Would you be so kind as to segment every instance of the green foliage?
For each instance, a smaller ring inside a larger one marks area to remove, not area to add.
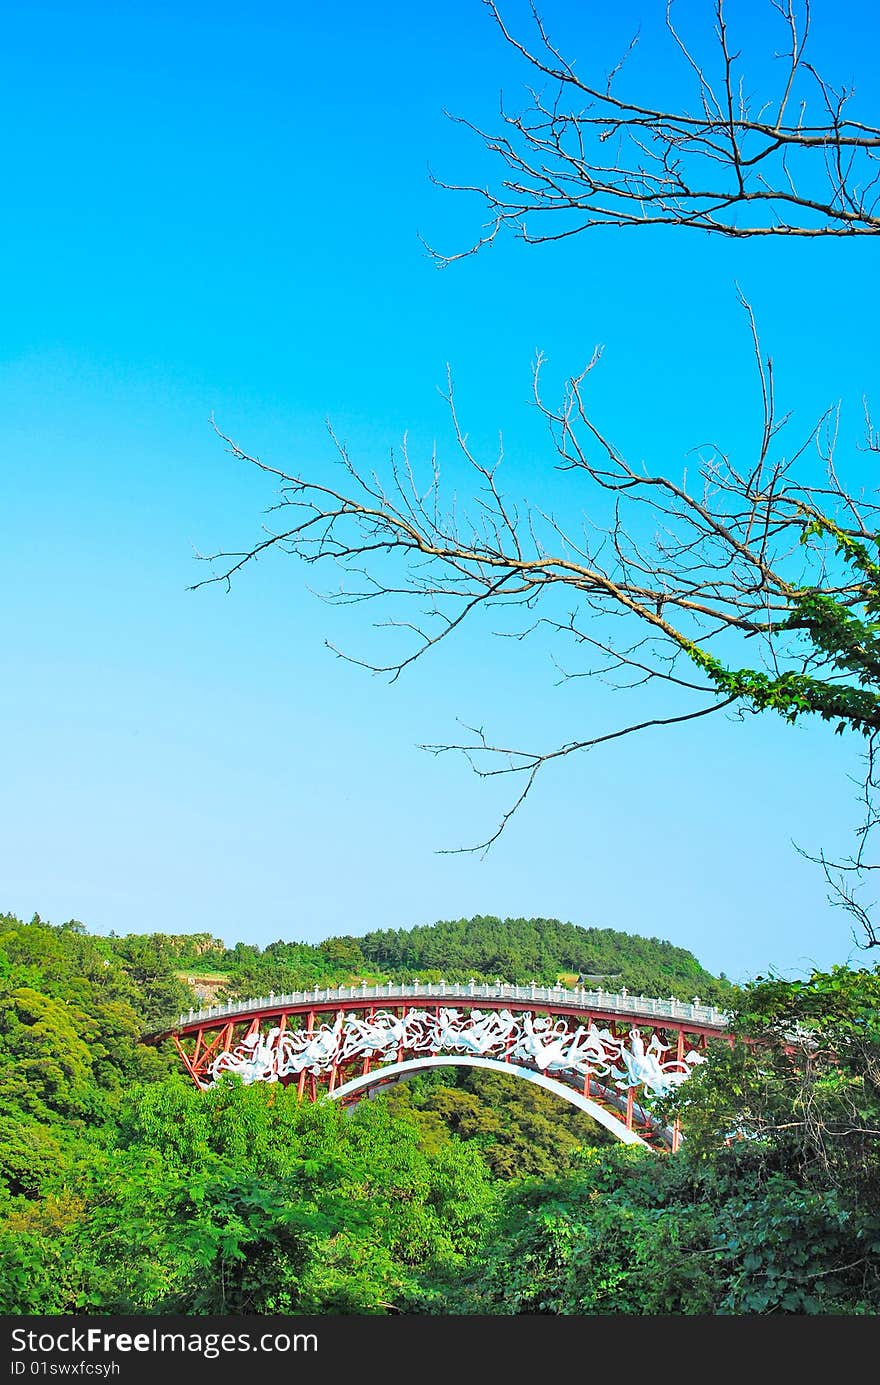
[[[668,1105],[667,1115],[677,1112],[694,1157],[712,1158],[733,1139],[745,1141],[765,1158],[768,1168],[793,1176],[812,1190],[833,1189],[865,1206],[880,1201],[880,983],[880,968],[857,970],[837,966],[827,973],[815,972],[803,981],[759,980],[742,991],[733,1027],[737,1040],[730,1046],[716,1043],[712,1061],[695,1074]]]
[[[263,948],[239,942],[229,949],[206,933],[188,937],[158,934],[100,941],[148,997],[151,1014],[175,1015],[193,1001],[182,997],[175,971],[220,978],[222,993],[230,997],[246,997],[349,984],[356,980],[408,982],[416,978],[434,981],[501,980],[555,985],[561,975],[587,977],[585,984],[611,990],[625,986],[630,992],[723,1002],[730,985],[707,972],[690,952],[659,939],[634,936],[610,929],[585,928],[551,919],[504,919],[480,916],[402,930],[390,929],[331,938],[320,944],[278,940]]]
[[[880,1308],[880,1221],[873,1212],[857,1217],[832,1190],[814,1192],[782,1174],[770,1174],[730,1151],[709,1168],[685,1154],[663,1160],[646,1152],[619,1149],[585,1154],[580,1169],[564,1178],[511,1186],[478,1259],[462,1281],[454,1311],[485,1314],[691,1315],[696,1314],[875,1314]]]
[[[815,714],[828,721],[836,720],[839,734],[850,728],[866,735],[880,728],[880,622],[880,567],[871,557],[866,545],[843,531],[827,517],[817,515],[801,529],[800,542],[805,545],[811,538],[830,538],[836,553],[854,572],[846,603],[813,586],[789,593],[790,612],[776,633],[799,631],[811,648],[810,658],[834,670],[832,676],[821,678],[789,670],[771,675],[752,669],[732,670],[699,645],[685,641],[682,646],[696,665],[704,670],[721,693],[748,702],[756,711],[773,710],[792,723],[805,713]],[[852,602],[865,613],[855,614]]]
[[[0,915],[0,979],[33,987],[61,1001],[85,1008],[117,1006],[117,1019],[124,1014],[131,1017],[138,1032],[152,1022],[157,1028],[163,1019],[172,1018],[193,1001],[192,993],[175,978],[173,953],[162,936],[118,938],[88,936],[83,925],[72,921],[56,927],[45,923],[36,916],[28,925],[11,915]]]
[[[0,1116],[0,1187],[14,1195],[35,1199],[51,1184],[58,1169],[64,1165],[65,1147],[48,1126],[14,1109],[12,1113]]]
[[[0,1315],[68,1312],[79,1273],[78,1267],[71,1261],[71,1244],[74,1232],[83,1214],[83,1201],[77,1193],[65,1190],[60,1193],[49,1193],[39,1200],[15,1199],[0,1199]]]
[[[723,1313],[875,1314],[880,1306],[880,1281],[877,1252],[880,1247],[880,1218],[855,1218],[831,1189],[813,1193],[794,1180],[775,1174],[757,1188],[753,1196],[734,1197],[718,1209],[715,1232],[719,1286],[724,1288],[716,1310]]]
[[[116,1112],[115,1137],[58,1144],[36,1122],[15,1126],[3,1144],[8,1190],[0,1206],[0,1311],[37,1313],[130,1312],[163,1314],[381,1312],[421,1291],[435,1276],[450,1272],[474,1251],[495,1196],[491,1176],[477,1149],[447,1136],[441,1149],[426,1151],[414,1124],[396,1121],[382,1103],[365,1103],[351,1115],[331,1103],[299,1103],[294,1090],[228,1080],[203,1094],[174,1075],[131,1087]]]
[[[459,1311],[500,1314],[694,1314],[713,1310],[713,1263],[704,1253],[711,1244],[712,1217],[704,1202],[693,1197],[677,1168],[647,1152],[616,1149],[585,1155],[580,1169],[565,1178],[515,1185],[506,1196],[486,1246],[485,1259],[464,1290]]]
[[[211,1314],[307,1311],[310,1305],[303,1281],[315,1240],[327,1220],[301,1199],[296,1179],[250,1174],[217,1160],[186,1170],[137,1150],[110,1161],[106,1166],[103,1196],[90,1199],[71,1241],[79,1274],[75,1307],[102,1311]]]
[[[510,1185],[478,1256],[457,1288],[456,1311],[481,1313],[638,1314],[877,1314],[880,1304],[880,972],[838,967],[800,981],[760,980],[740,993],[733,1042],[713,1044],[709,1059],[666,1105],[666,1115],[679,1115],[686,1140],[681,1153],[669,1159],[618,1148],[584,1152],[562,1178]]]
[[[790,671],[772,677],[758,670],[725,668],[721,661],[707,651],[688,645],[688,651],[695,663],[705,671],[717,689],[727,696],[748,702],[756,711],[773,710],[793,724],[804,713],[816,714],[826,721],[837,720],[839,733],[850,727],[865,734],[880,728],[880,696],[868,689],[839,684]],[[847,613],[840,607],[837,613],[843,620]],[[847,632],[847,640],[853,632]]]
[[[262,948],[241,942],[226,950],[215,940],[200,944],[202,951],[194,958],[182,938],[152,935],[147,939],[120,939],[112,945],[127,958],[152,948],[167,966],[186,967],[194,974],[213,974],[225,978],[225,993],[237,998],[353,983],[357,980],[434,981],[501,980],[554,985],[562,974],[591,978],[585,984],[611,990],[625,986],[631,991],[690,1000],[696,993],[705,1001],[722,1001],[730,987],[704,970],[690,952],[655,938],[638,937],[610,929],[585,928],[551,919],[504,919],[480,916],[407,929],[376,930],[359,937],[348,935],[331,938],[319,945],[279,940]]]
[[[474,1142],[495,1178],[506,1181],[537,1177],[548,1177],[568,1169],[577,1153],[586,1147],[611,1147],[615,1139],[589,1116],[534,1085],[504,1074],[477,1069],[436,1069],[398,1085],[382,1098],[397,1117],[416,1122],[423,1144],[440,1146],[451,1134],[465,1142]]]
[[[138,1034],[181,995],[174,971],[194,960],[247,979],[363,964],[402,976],[436,964],[438,973],[491,976],[505,955],[522,979],[551,980],[562,971],[617,971],[645,989],[713,995],[696,960],[667,944],[547,921],[476,919],[421,929],[333,939],[320,949],[297,943],[225,950],[214,938],[92,938],[75,922],[58,927],[0,918],[0,1313],[228,1313],[755,1314],[877,1314],[880,1304],[880,972],[839,967],[795,982],[762,979],[734,994],[734,1031],[665,1106],[683,1124],[684,1150],[673,1158],[620,1148],[584,1116],[531,1085],[491,1072],[435,1070],[346,1112],[332,1103],[300,1103],[293,1088],[226,1080],[204,1093],[183,1079],[174,1056],[140,1044]]]
[[[731,989],[704,970],[690,952],[661,940],[630,935],[610,929],[585,928],[551,919],[499,919],[489,915],[403,930],[388,929],[369,933],[358,939],[365,958],[389,976],[407,978],[431,971],[449,980],[498,979],[554,985],[562,972],[606,977],[600,983],[607,991],[626,986],[630,991],[666,997],[671,993],[689,1001],[696,993],[705,1001],[721,1000]]]

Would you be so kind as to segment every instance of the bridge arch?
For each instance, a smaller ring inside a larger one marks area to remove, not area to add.
[[[529,1068],[502,1061],[473,1056],[449,1054],[440,1056],[426,1056],[386,1065],[351,1079],[335,1089],[327,1099],[347,1104],[360,1094],[397,1078],[409,1076],[421,1070],[438,1067],[466,1067],[490,1070],[529,1081],[586,1113],[623,1143],[650,1147],[644,1139],[610,1112],[569,1085]]]

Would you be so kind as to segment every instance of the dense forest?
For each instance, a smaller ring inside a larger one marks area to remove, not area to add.
[[[361,935],[334,936],[318,944],[278,940],[263,948],[239,942],[231,948],[207,932],[190,935],[151,934],[95,939],[104,956],[133,974],[157,1004],[151,1017],[158,1022],[182,1009],[182,991],[171,984],[174,980],[195,985],[200,998],[236,998],[360,982],[475,980],[574,984],[580,976],[587,984],[663,997],[723,1003],[731,991],[730,983],[707,972],[689,951],[658,939],[630,935],[611,929],[585,928],[551,919],[503,919],[481,916],[403,930],[382,930]],[[163,992],[157,974],[149,976],[149,967],[160,968],[167,984]]]
[[[0,926],[0,1313],[672,1314],[821,1313],[874,1314],[880,1309],[880,971],[838,969],[797,982],[761,981],[737,990],[707,974],[691,955],[664,943],[550,921],[478,919],[327,941],[227,948],[209,935],[96,937],[75,921],[58,926],[4,916]],[[569,973],[611,976],[631,989],[721,999],[734,1013],[735,1042],[721,1044],[666,1108],[683,1122],[684,1145],[675,1157],[625,1149],[581,1114],[531,1085],[493,1073],[433,1071],[346,1112],[331,1103],[299,1104],[294,1089],[227,1079],[203,1093],[184,1079],[172,1051],[142,1044],[144,1030],[194,1002],[187,975],[210,976],[228,995],[387,975],[424,975],[550,980]]]

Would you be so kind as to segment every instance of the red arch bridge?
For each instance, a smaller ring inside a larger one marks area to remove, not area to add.
[[[353,1103],[372,1090],[429,1067],[457,1065],[500,1071],[531,1081],[584,1111],[626,1143],[676,1150],[679,1139],[677,1128],[664,1126],[652,1113],[654,1103],[687,1078],[704,1057],[709,1039],[726,1035],[730,1017],[711,1006],[620,993],[528,985],[441,982],[323,989],[217,1005],[181,1016],[174,1027],[148,1037],[152,1043],[171,1036],[188,1072],[202,1090],[231,1073],[245,1081],[296,1083],[300,1097]]]

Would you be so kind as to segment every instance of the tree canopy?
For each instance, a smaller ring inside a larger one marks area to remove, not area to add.
[[[221,940],[159,934],[110,940],[122,959],[151,956],[163,969],[164,985],[179,987],[155,1005],[153,1013],[172,1016],[186,1006],[169,1006],[182,984],[179,978],[209,976],[215,993],[236,998],[352,983],[359,981],[412,980],[465,982],[470,979],[554,985],[563,977],[572,985],[580,975],[610,991],[623,987],[644,994],[721,1002],[730,989],[728,982],[709,973],[688,950],[656,937],[645,937],[607,928],[584,927],[554,919],[480,916],[406,928],[376,929],[361,935],[340,935],[315,943],[279,939],[262,947],[240,942],[228,947]],[[148,982],[152,993],[162,989],[156,976]]]
[[[880,971],[837,969],[794,982],[772,978],[726,994],[735,1011],[733,1045],[720,1041],[666,1109],[680,1120],[685,1140],[676,1156],[623,1150],[586,1116],[538,1089],[504,1075],[434,1069],[346,1112],[332,1103],[299,1103],[296,1089],[226,1078],[204,1093],[184,1078],[174,1055],[140,1044],[137,1034],[188,948],[183,938],[93,938],[79,925],[25,924],[7,914],[0,922],[0,1312],[23,1314],[656,1314],[874,1314],[880,1307],[880,1166],[876,1133],[880,1119]],[[513,948],[541,931],[553,949],[590,940],[593,960],[620,935],[540,921],[473,920],[474,961],[493,939]],[[428,948],[432,929],[360,939],[366,947]],[[466,925],[438,925],[436,939],[466,958]],[[351,961],[352,941],[338,949]]]

